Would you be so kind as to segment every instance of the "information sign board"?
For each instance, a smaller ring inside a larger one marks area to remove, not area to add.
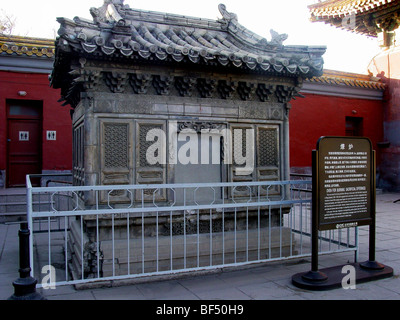
[[[318,230],[325,230],[355,227],[362,225],[369,225],[373,216],[375,191],[375,174],[374,155],[371,142],[368,138],[356,137],[321,137],[317,143],[316,162],[317,170],[314,171],[317,176],[312,178],[317,179],[317,192],[316,201],[318,216]]]

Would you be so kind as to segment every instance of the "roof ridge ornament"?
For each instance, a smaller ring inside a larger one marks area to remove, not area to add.
[[[114,4],[110,4],[112,3],[108,4],[106,14],[107,19],[115,21],[119,26],[125,26],[125,21],[121,15],[119,14],[118,10]]]
[[[288,35],[286,34],[280,34],[274,30],[272,29],[270,29],[270,33],[272,38],[270,43],[274,45],[281,46],[282,46],[284,41],[288,38]]]
[[[229,12],[226,10],[226,6],[222,3],[218,5],[218,8],[220,12],[223,17],[223,20],[227,20],[227,22],[233,21],[232,20],[237,22],[238,21],[238,17],[237,14]]]
[[[105,0],[102,6],[98,8],[93,8],[95,7],[90,8],[90,12],[92,16],[94,21],[99,25],[103,23],[109,24],[115,22],[119,26],[125,26],[126,23],[124,18],[121,15],[121,11],[125,8],[129,8],[129,5],[124,5],[124,0]]]
[[[111,4],[116,6],[119,7],[124,5],[124,0],[104,0],[104,5],[106,5],[107,3],[107,5]]]
[[[226,6],[222,3],[218,5],[218,9],[223,17],[224,18],[217,20],[223,24],[223,29],[228,30],[238,35],[238,33],[249,34],[253,33],[239,23],[237,14],[227,11]],[[283,46],[283,42],[288,38],[288,34],[280,34],[272,29],[270,31],[271,37],[271,41],[269,41],[263,37],[259,37],[256,45],[259,47],[269,49]]]

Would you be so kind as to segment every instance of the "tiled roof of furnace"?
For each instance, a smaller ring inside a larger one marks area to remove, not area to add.
[[[263,73],[275,73],[293,75],[309,78],[322,74],[323,66],[322,56],[326,50],[326,46],[284,46],[287,35],[278,33],[272,30],[270,41],[252,32],[240,24],[236,14],[228,12],[223,4],[218,5],[223,19],[214,20],[164,13],[132,9],[121,0],[105,0],[102,7],[90,9],[93,21],[76,17],[72,20],[64,18],[57,18],[60,24],[59,37],[56,44],[58,52],[67,53],[76,52],[85,56],[93,56],[110,60],[135,59],[154,60],[160,63],[164,62],[189,63],[216,65],[224,67],[241,68],[245,70],[253,70]]]

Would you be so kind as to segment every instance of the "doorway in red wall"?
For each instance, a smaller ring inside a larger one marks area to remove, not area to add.
[[[41,153],[42,137],[41,138],[42,125],[41,121],[42,117],[42,102],[38,101],[16,100],[7,100],[7,180],[6,187],[25,187],[25,178],[27,174],[32,174],[41,173],[42,165]]]
[[[346,117],[346,136],[363,136],[363,118],[361,117]]]

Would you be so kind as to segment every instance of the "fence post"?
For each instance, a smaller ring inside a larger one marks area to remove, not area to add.
[[[20,223],[19,238],[19,264],[20,266],[19,271],[20,277],[13,282],[14,290],[14,294],[8,300],[46,300],[40,293],[36,292],[36,288],[37,280],[32,277],[31,278],[30,256],[30,246],[29,241],[30,235],[30,231],[26,222]]]
[[[313,150],[312,153],[312,212],[311,235],[312,258],[311,265],[311,270],[303,275],[302,276],[303,279],[312,283],[324,282],[328,279],[326,274],[318,270],[318,239],[319,233],[318,222],[318,218],[319,212],[317,207],[319,199],[318,186],[319,173],[318,168],[318,150]]]
[[[36,292],[36,288],[37,280],[31,276],[31,257],[30,252],[31,248],[30,241],[30,233],[29,226],[27,222],[22,222],[20,225],[20,230],[18,231],[19,243],[19,278],[13,282],[14,290],[14,294],[7,299],[12,300],[46,300],[40,293]],[[30,216],[30,212],[32,204],[32,193],[31,187],[30,180],[29,176],[26,177],[27,185],[27,218],[29,222]]]

